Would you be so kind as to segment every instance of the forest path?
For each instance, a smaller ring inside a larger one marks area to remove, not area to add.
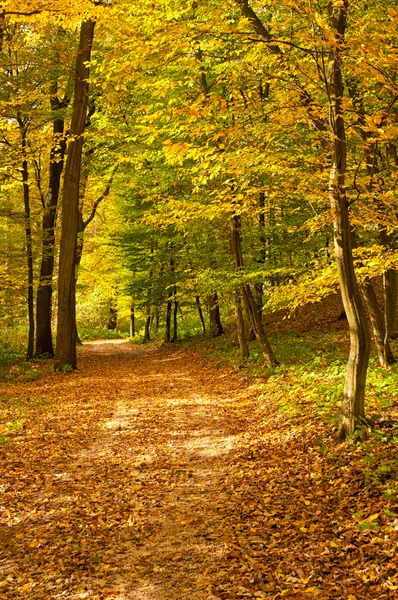
[[[351,522],[360,485],[355,480],[343,489],[336,481],[317,445],[260,399],[255,387],[243,382],[231,368],[210,366],[198,353],[177,347],[160,348],[133,346],[123,341],[86,344],[80,352],[78,372],[46,375],[36,382],[7,383],[2,391],[10,397],[17,393],[37,404],[37,421],[33,420],[1,450],[1,519],[0,598],[9,600],[22,597],[34,600],[65,598],[69,600],[115,598],[121,600],[229,600],[241,598],[355,598],[356,583],[370,567],[347,578],[350,550],[369,543]],[[380,596],[361,595],[357,598],[375,598]]]

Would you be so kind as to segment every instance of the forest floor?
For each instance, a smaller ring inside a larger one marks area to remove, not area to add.
[[[364,474],[364,446],[353,443],[336,446],[323,423],[308,413],[292,420],[257,384],[230,366],[210,363],[200,351],[177,345],[165,347],[134,345],[120,341],[85,344],[79,354],[79,370],[72,373],[41,372],[36,380],[33,369],[24,377],[4,378],[0,391],[15,429],[7,434],[0,449],[1,478],[0,483],[0,598],[9,600],[24,597],[30,600],[48,599],[221,600],[272,598],[363,600],[398,597],[398,516],[394,509],[395,498],[385,496]],[[289,382],[286,378],[285,396],[289,396]]]

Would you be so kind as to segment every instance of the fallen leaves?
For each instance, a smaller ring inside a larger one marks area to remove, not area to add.
[[[233,600],[241,598],[308,598],[365,600],[396,597],[397,583],[398,518],[391,500],[383,498],[373,485],[368,485],[357,453],[342,445],[338,459],[324,453],[324,445],[332,444],[325,431],[312,429],[309,417],[306,429],[296,430],[267,398],[261,400],[228,368],[216,370],[202,360],[197,353],[176,348],[159,350],[107,344],[85,346],[77,373],[53,375],[49,373],[37,381],[7,382],[7,394],[18,397],[47,397],[45,410],[28,413],[23,431],[10,436],[10,442],[2,447],[2,518],[0,541],[4,547],[0,561],[0,597],[9,600],[22,596],[34,600],[65,597],[69,599],[136,598],[160,600]]]

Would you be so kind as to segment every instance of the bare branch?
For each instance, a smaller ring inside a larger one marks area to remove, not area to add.
[[[84,221],[83,222],[83,231],[84,231],[94,218],[96,214],[98,207],[103,200],[109,195],[113,181],[115,172],[116,172],[116,169],[115,169],[104,191],[94,203],[90,214],[88,218]]]

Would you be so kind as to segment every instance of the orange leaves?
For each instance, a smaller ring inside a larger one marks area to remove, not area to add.
[[[266,598],[349,598],[369,600],[379,596],[392,599],[396,593],[396,512],[364,482],[357,453],[341,447],[338,456],[327,457],[318,444],[331,444],[321,426],[303,414],[300,432],[279,412],[270,392],[261,403],[255,388],[244,385],[230,369],[206,364],[197,353],[179,348],[155,350],[123,344],[92,345],[84,347],[78,373],[44,376],[37,381],[8,383],[10,388],[34,399],[45,389],[48,396],[47,410],[34,421],[27,419],[21,438],[2,447],[3,526],[0,530],[0,541],[5,542],[6,569],[0,564],[0,596],[6,600],[20,596],[35,600],[60,596],[99,599],[144,594],[153,589],[160,590],[162,600]],[[380,526],[379,533],[361,523]]]

